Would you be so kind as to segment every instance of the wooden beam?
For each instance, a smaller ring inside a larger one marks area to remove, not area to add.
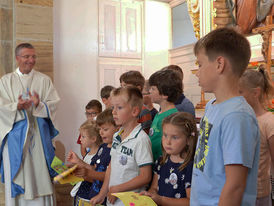
[[[274,24],[270,24],[272,25],[268,25],[263,27],[254,28],[252,31],[252,33],[257,34],[263,32],[268,32],[273,30],[274,28]]]

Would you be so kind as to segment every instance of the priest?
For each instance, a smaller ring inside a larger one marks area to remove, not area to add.
[[[14,72],[4,75],[0,80],[0,164],[1,178],[5,185],[5,199],[6,205],[25,206],[48,206],[55,205],[53,194],[53,187],[51,179],[56,174],[52,169],[50,165],[54,156],[54,149],[52,144],[52,140],[58,133],[54,126],[53,121],[56,112],[57,104],[59,101],[59,97],[49,77],[33,69],[37,57],[34,47],[28,43],[22,43],[16,47],[15,52],[16,60],[18,67]]]

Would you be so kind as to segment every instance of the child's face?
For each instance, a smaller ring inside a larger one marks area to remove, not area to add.
[[[158,88],[155,86],[151,86],[149,90],[150,94],[151,101],[154,103],[155,103],[159,104],[162,100],[163,99],[163,95],[160,94]]]
[[[80,131],[81,136],[80,138],[81,144],[84,148],[91,147],[93,143],[94,144],[96,141],[96,137],[91,137],[89,136],[87,131],[85,129]]]
[[[171,155],[172,156],[176,156],[180,157],[180,154],[187,144],[187,139],[183,132],[182,132],[180,128],[171,124],[164,124],[163,126],[163,130],[162,143],[163,147],[167,154]]]
[[[197,57],[197,61],[199,65],[199,68],[196,74],[199,80],[199,86],[201,86],[204,92],[214,92],[217,87],[216,84],[218,79],[217,78],[217,70],[218,64],[217,59],[213,61],[210,61],[203,48],[198,52]]]
[[[100,131],[100,135],[102,139],[103,142],[107,144],[111,144],[112,142],[113,136],[116,131],[117,131],[117,127],[110,123],[105,123],[100,126],[99,125]]]
[[[97,108],[93,107],[94,108],[86,109],[85,115],[86,114],[87,119],[90,120],[94,121],[94,118],[99,114],[99,110],[98,112]]]
[[[147,105],[151,104],[151,100],[149,91],[149,87],[148,89],[145,85],[144,88],[142,92],[143,98],[143,102],[146,106]]]
[[[113,115],[114,120],[117,126],[118,125],[124,125],[130,121],[134,118],[138,117],[137,116],[134,111],[134,108],[128,103],[127,103],[125,95],[119,95],[117,96],[113,96],[111,100],[113,109],[112,113]]]

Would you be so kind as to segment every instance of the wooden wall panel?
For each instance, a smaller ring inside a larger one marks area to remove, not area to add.
[[[15,3],[20,4],[24,4],[37,5],[42,6],[53,7],[53,0],[15,0]]]
[[[6,73],[12,72],[13,70],[13,66],[12,68],[13,62],[13,48],[12,41],[0,41],[0,73],[0,77]]]
[[[13,31],[12,28],[12,9],[0,8],[0,40],[12,40],[13,35],[12,32]]]
[[[17,39],[24,38],[30,39],[45,40],[52,41],[53,39],[53,31],[52,12],[53,12],[51,7],[34,7],[23,5],[17,5],[16,8],[16,37]]]
[[[0,0],[0,7],[11,8],[12,8],[12,1],[10,0]]]

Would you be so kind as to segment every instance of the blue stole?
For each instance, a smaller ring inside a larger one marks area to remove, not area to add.
[[[24,112],[25,119],[19,121],[14,124],[12,129],[5,137],[0,148],[0,166],[1,180],[3,184],[5,182],[4,177],[3,154],[3,149],[6,142],[8,143],[8,149],[10,162],[11,182],[11,195],[14,199],[17,195],[24,194],[24,189],[20,186],[14,183],[13,180],[17,174],[20,168],[23,158],[23,149],[25,140],[27,135],[26,133],[28,126],[27,115],[24,109]],[[55,129],[55,128],[49,116],[48,106],[44,103],[46,108],[48,117],[44,118],[36,117],[43,147],[44,153],[50,176],[53,177],[58,174],[51,168],[51,164],[53,159],[55,155],[55,150],[52,144],[52,139],[60,133]]]

